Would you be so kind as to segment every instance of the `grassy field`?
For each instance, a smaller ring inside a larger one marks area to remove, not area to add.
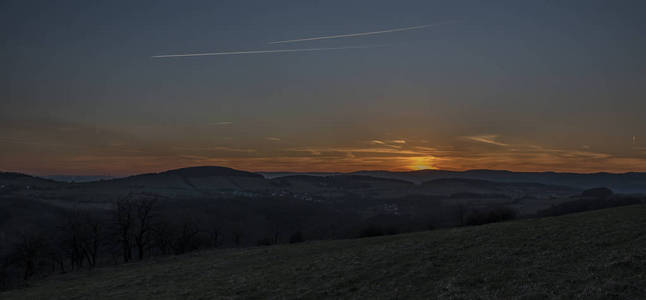
[[[646,299],[646,206],[640,205],[596,211],[559,217],[518,221],[478,226],[364,239],[312,242],[295,245],[285,245],[235,250],[215,250],[84,272],[60,275],[32,283],[30,287],[0,294],[1,299],[214,299],[225,298],[263,299],[268,298],[317,298],[408,299],[412,298],[467,299],[573,299]]]

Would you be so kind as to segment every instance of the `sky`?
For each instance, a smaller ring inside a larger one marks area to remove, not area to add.
[[[218,165],[253,171],[328,171],[446,169],[502,169],[519,171],[600,172],[646,171],[646,1],[382,1],[302,1],[45,1],[1,0],[0,11],[0,170],[42,175],[62,174],[118,176],[200,165]]]

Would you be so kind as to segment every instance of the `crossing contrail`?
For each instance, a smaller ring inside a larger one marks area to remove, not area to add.
[[[384,47],[388,45],[365,45],[363,46],[354,46],[338,47],[316,48],[288,49],[266,50],[241,51],[225,52],[196,53],[183,54],[165,55],[160,55],[152,56],[152,58],[167,58],[186,57],[209,56],[239,55],[256,54],[288,53],[295,52],[303,52],[326,51],[336,50],[353,49],[366,49],[371,48]]]
[[[420,29],[457,22],[458,21],[448,21],[445,22],[430,24],[409,27],[389,29],[377,31],[357,33],[343,34],[336,35],[326,36],[313,37],[279,41],[269,42],[269,44],[294,43],[297,42],[313,41],[316,40],[333,39],[351,37],[366,36],[371,35],[375,35],[387,33],[407,31]]]

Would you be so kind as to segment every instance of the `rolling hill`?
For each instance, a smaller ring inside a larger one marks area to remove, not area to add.
[[[314,175],[292,175],[273,178],[266,178],[261,174],[214,166],[192,167],[106,180],[73,183],[53,181],[16,173],[2,173],[0,177],[0,196],[16,196],[64,207],[92,205],[96,206],[112,202],[133,193],[151,193],[167,199],[183,199],[206,198],[216,199],[242,196],[247,197],[260,197],[287,196],[310,201],[339,202],[333,199],[394,199],[414,195],[440,196],[449,197],[456,193],[497,195],[502,196],[490,203],[505,203],[510,204],[513,200],[519,206],[523,204],[523,199],[528,195],[538,199],[537,205],[545,207],[554,204],[553,198],[562,198],[578,193],[580,189],[557,185],[511,181],[494,182],[489,180],[453,177],[435,179],[417,184],[404,179],[382,176],[378,173],[369,173],[376,176],[352,174]]]
[[[358,171],[351,174],[406,180],[416,183],[421,183],[433,180],[451,178],[475,179],[499,182],[525,182],[538,183],[550,185],[568,186],[581,189],[587,189],[604,186],[621,193],[646,193],[646,173],[640,172],[618,173],[591,173],[587,174],[577,173],[537,172],[516,172],[501,170],[476,170],[458,171],[436,170],[422,170],[418,171],[401,172],[381,171]]]
[[[223,234],[221,243],[226,247],[239,246],[253,246],[268,238],[287,240],[290,235],[300,232],[310,239],[326,239],[356,237],[367,228],[376,226],[387,232],[403,232],[460,225],[472,214],[506,208],[513,210],[520,217],[533,216],[541,211],[552,209],[569,211],[591,205],[575,202],[582,189],[540,183],[488,180],[452,177],[436,179],[416,184],[401,179],[352,174],[318,175],[292,175],[268,179],[260,174],[227,168],[206,166],[186,168],[100,181],[71,183],[54,181],[17,173],[0,173],[0,257],[9,252],[21,237],[21,230],[49,235],[48,229],[56,229],[71,213],[82,211],[100,215],[107,220],[111,216],[115,201],[128,198],[151,197],[156,200],[156,212],[160,222],[179,224],[189,219],[203,227],[217,227]],[[244,230],[245,237],[239,245],[230,236]],[[615,205],[604,200],[593,205],[600,208]],[[566,210],[558,205],[569,203]]]
[[[607,209],[571,215],[373,238],[316,242],[291,245],[208,251],[138,263],[98,269],[94,271],[59,275],[31,283],[30,287],[0,294],[0,299],[113,299],[117,298],[192,299],[339,298],[409,299],[414,298],[469,299],[646,299],[646,205]]]
[[[44,188],[48,188],[57,187],[63,185],[62,183],[56,181],[14,172],[0,172],[0,191],[3,191],[19,189]]]

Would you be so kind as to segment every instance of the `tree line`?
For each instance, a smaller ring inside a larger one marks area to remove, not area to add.
[[[193,216],[176,216],[172,218],[161,214],[158,208],[159,202],[157,196],[150,194],[131,194],[113,202],[110,208],[104,211],[88,210],[74,210],[68,213],[60,223],[50,228],[45,228],[39,232],[23,233],[6,254],[0,257],[0,289],[14,288],[35,277],[56,273],[64,273],[82,269],[92,269],[101,265],[111,265],[143,260],[149,257],[164,255],[178,255],[200,249],[221,247],[225,242],[236,247],[241,246],[245,237],[245,228],[241,225],[227,228],[230,241],[226,241],[222,226],[214,219],[198,219]],[[280,243],[279,232],[276,228],[275,233],[270,237],[256,241],[258,245],[268,245]],[[298,231],[290,235],[289,242],[294,243],[305,241],[302,232]]]

